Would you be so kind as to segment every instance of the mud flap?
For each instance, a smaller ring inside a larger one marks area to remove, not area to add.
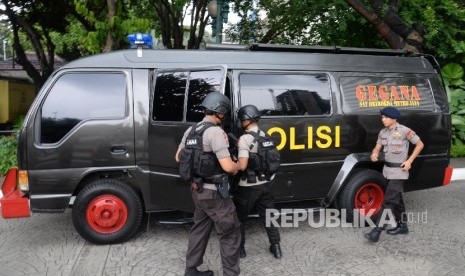
[[[2,217],[6,219],[7,218],[16,218],[29,217],[30,213],[29,200],[22,191],[14,190],[0,199]]]
[[[17,168],[11,168],[8,172],[4,181],[2,185],[2,189],[3,196],[0,200],[0,206],[3,219],[4,218],[13,218],[30,217],[30,212],[29,199],[21,190],[16,190],[17,184],[17,175],[18,171]]]

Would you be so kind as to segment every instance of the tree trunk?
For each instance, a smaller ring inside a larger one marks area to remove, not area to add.
[[[169,49],[175,48],[173,44],[174,40],[173,34],[174,32],[173,28],[174,24],[172,22],[174,19],[174,15],[171,9],[170,3],[165,0],[160,0],[156,2],[155,8],[159,19],[158,21],[161,32],[162,40],[163,45]]]
[[[388,44],[391,49],[403,49],[412,52],[421,52],[422,50],[423,41],[422,32],[418,30],[409,27],[398,17],[397,12],[399,0],[391,0],[388,5],[385,14],[383,14],[384,6],[384,0],[372,0],[371,3],[373,11],[368,10],[359,0],[346,0],[347,3],[368,21],[372,24],[378,33]]]
[[[184,17],[183,13],[184,7],[190,7],[192,4],[191,11],[191,18],[189,30],[189,38],[187,44],[187,48],[191,49],[195,49],[199,48],[203,38],[208,19],[206,8],[209,1],[207,0],[198,0],[186,1],[185,6],[181,7],[178,2],[175,7],[173,1],[163,0],[158,0],[155,5],[155,9],[158,16],[158,22],[161,34],[163,45],[167,48],[185,49],[184,40],[184,27],[183,25]]]
[[[28,75],[33,81],[36,86],[40,88],[43,85],[53,69],[53,58],[51,63],[47,62],[47,58],[44,52],[44,49],[40,41],[39,36],[32,26],[26,22],[20,17],[13,12],[7,2],[4,3],[6,16],[8,17],[11,23],[13,31],[13,45],[16,55],[15,61],[22,66]],[[19,36],[19,26],[24,30],[34,49],[40,65],[40,70],[36,69],[27,58],[24,50],[20,43]]]
[[[203,38],[205,29],[208,22],[208,16],[206,12],[206,8],[208,3],[207,0],[194,0],[192,6],[191,14],[196,15],[191,17],[190,28],[190,34],[188,44],[188,49],[197,49],[199,48]],[[196,33],[198,29],[198,34]]]
[[[113,38],[113,25],[109,23],[109,27],[107,33],[106,42],[102,52],[111,52],[114,48],[115,42]],[[107,22],[110,23],[112,19],[116,14],[116,0],[107,0],[108,12],[107,18]]]

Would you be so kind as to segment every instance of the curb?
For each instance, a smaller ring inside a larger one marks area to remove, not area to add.
[[[465,179],[465,168],[454,168],[453,171],[451,179],[451,181],[457,180],[461,180]]]

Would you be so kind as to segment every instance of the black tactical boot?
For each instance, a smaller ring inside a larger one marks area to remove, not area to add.
[[[407,234],[409,233],[409,230],[407,224],[403,222],[398,222],[396,227],[392,229],[385,231],[390,235]]]
[[[378,242],[382,231],[383,231],[383,228],[380,227],[376,227],[369,232],[364,234],[364,237],[367,239],[371,242]]]
[[[244,247],[240,247],[240,251],[239,254],[240,258],[245,258],[246,256],[246,252]]]
[[[198,271],[197,268],[186,268],[186,270],[184,276],[212,276],[214,275],[213,271],[209,270],[205,271]]]
[[[270,245],[270,251],[274,256],[274,257],[278,259],[282,257],[282,252],[280,246],[280,245],[281,244],[278,243]]]

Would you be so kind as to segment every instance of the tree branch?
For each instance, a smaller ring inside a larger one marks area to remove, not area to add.
[[[113,49],[114,45],[114,41],[112,36],[113,32],[113,26],[111,26],[108,23],[109,27],[107,31],[107,35],[105,45],[102,51],[103,52],[109,52]],[[107,0],[108,11],[107,18],[107,22],[110,23],[112,19],[116,14],[116,0]]]
[[[17,58],[15,59],[19,64],[23,66],[23,68],[27,73],[30,78],[39,86],[43,84],[42,78],[39,72],[31,63],[27,58],[23,48],[22,47],[19,40],[19,34],[18,25],[17,21],[18,17],[11,9],[8,3],[4,3],[5,9],[5,13],[10,20],[12,26],[13,32],[13,46],[15,50]]]
[[[379,33],[392,49],[402,49],[404,46],[404,42],[402,38],[391,30],[391,28],[375,13],[368,10],[360,1],[356,0],[345,0],[346,2],[368,21],[374,26],[378,33]],[[377,0],[373,2],[378,2]]]

